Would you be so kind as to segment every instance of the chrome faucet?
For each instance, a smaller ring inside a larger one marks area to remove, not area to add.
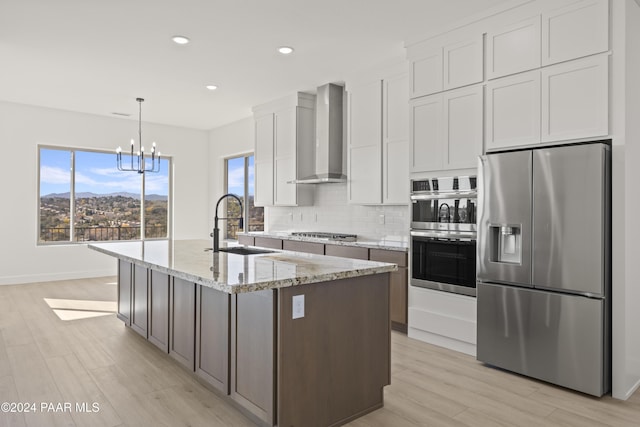
[[[442,203],[439,209],[438,210],[439,222],[450,222],[450,206],[446,203]],[[446,216],[442,214],[443,208],[446,207]],[[442,221],[442,219],[446,219],[446,221]]]
[[[216,204],[215,212],[214,227],[213,231],[210,235],[213,239],[213,252],[219,252],[219,235],[218,220],[221,219],[225,220],[234,219],[239,219],[239,228],[243,228],[243,218],[242,213],[243,209],[241,200],[238,196],[234,194],[228,193],[219,198]],[[238,202],[240,206],[240,217],[236,218],[218,218],[218,208],[221,201],[227,197],[231,197],[235,198]]]

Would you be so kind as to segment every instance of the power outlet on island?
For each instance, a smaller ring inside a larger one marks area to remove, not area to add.
[[[304,295],[295,295],[292,299],[292,319],[296,319],[305,317],[304,316]]]

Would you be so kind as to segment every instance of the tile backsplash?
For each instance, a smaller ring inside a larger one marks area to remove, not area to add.
[[[343,184],[328,184],[316,185],[313,206],[295,207],[266,207],[265,219],[268,231],[272,232],[293,231],[318,231],[357,234],[360,239],[367,240],[377,240],[381,239],[396,240],[407,240],[409,233],[409,206],[371,206],[351,205],[347,203],[347,183]]]

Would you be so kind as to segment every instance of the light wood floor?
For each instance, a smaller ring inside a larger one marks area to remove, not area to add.
[[[36,403],[36,413],[0,413],[0,426],[248,426],[252,423],[225,401],[206,389],[169,357],[126,327],[110,312],[116,297],[115,277],[9,286],[0,286],[0,402]],[[392,384],[385,388],[385,407],[352,422],[350,426],[552,426],[640,426],[640,391],[625,402],[608,398],[596,399],[484,366],[471,357],[410,339],[400,334],[392,333]],[[95,401],[100,407],[97,413],[77,412],[75,406],[84,403],[90,408]],[[50,307],[58,308],[61,317],[107,314],[103,316],[63,320]],[[46,410],[64,409],[65,402],[72,405],[72,411],[50,412]],[[43,410],[42,403],[55,405]]]

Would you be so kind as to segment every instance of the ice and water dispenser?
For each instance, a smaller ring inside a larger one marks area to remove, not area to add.
[[[522,261],[522,237],[521,233],[522,227],[520,224],[511,224],[507,225],[502,224],[489,226],[491,245],[490,261],[494,262],[503,263],[520,264]]]

